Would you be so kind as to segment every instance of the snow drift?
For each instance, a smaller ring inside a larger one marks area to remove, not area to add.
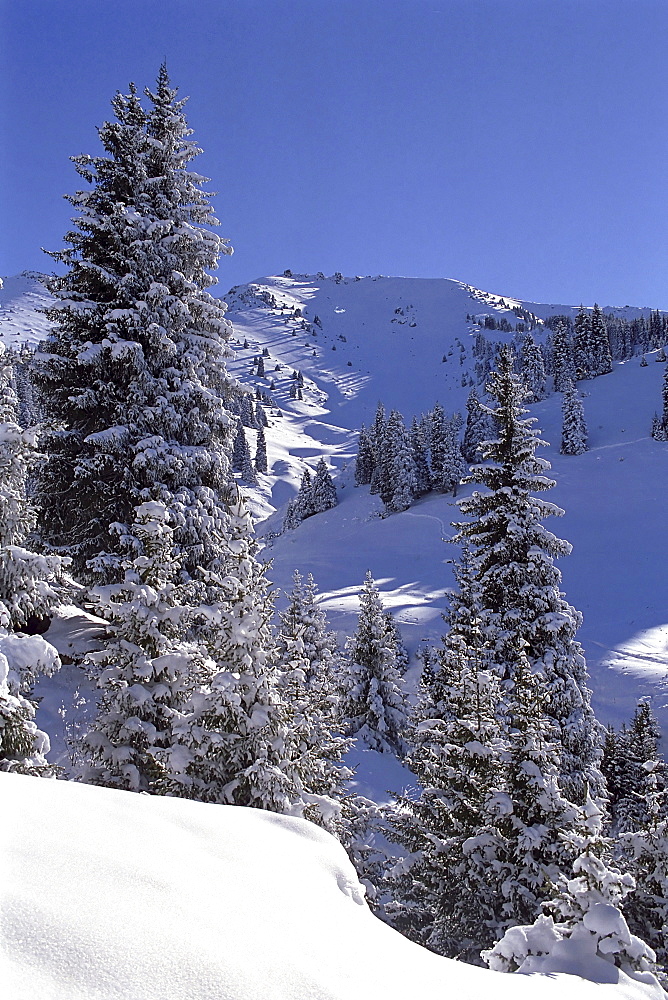
[[[400,1000],[457,995],[460,1000],[478,1000],[490,994],[501,1000],[548,1000],[568,994],[572,1000],[593,1000],[593,996],[642,1000],[664,996],[658,988],[637,983],[619,973],[616,985],[594,985],[572,976],[511,976],[475,968],[433,955],[408,941],[374,917],[364,903],[363,890],[342,848],[333,838],[308,822],[243,808],[202,804],[3,773],[0,778],[4,820],[0,832],[2,878],[0,886],[0,978],[4,1000],[243,1000]]]

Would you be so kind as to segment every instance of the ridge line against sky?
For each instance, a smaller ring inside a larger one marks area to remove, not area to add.
[[[663,0],[297,0],[204,0],[195,7],[184,0],[116,0],[110,4],[80,0],[0,0],[0,39],[4,93],[0,117],[2,143],[0,273],[53,269],[53,262],[39,248],[60,249],[73,209],[61,196],[83,186],[68,157],[99,152],[96,130],[111,114],[110,101],[116,90],[152,85],[163,58],[182,97],[189,94],[188,118],[204,151],[194,167],[212,178],[216,212],[236,254],[221,261],[218,291],[280,271],[453,277],[491,291],[534,301],[668,307],[668,137],[668,76],[665,71],[668,4]]]

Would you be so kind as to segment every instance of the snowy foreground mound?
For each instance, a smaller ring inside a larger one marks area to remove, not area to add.
[[[363,902],[363,892],[344,853],[334,839],[307,822],[237,807],[215,806],[1,773],[0,878],[0,978],[3,1000],[271,1000],[395,1000],[456,996],[460,1000],[489,996],[518,1000],[569,996],[569,1000],[627,997],[642,1000],[664,996],[658,988],[638,985],[620,974],[617,985],[594,985],[571,976],[503,975],[440,958],[409,942],[374,917]]]

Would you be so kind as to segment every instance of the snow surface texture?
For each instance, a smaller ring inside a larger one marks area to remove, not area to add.
[[[0,774],[3,815],[12,819],[0,825],[0,978],[3,1000],[401,1000],[456,996],[461,1000],[555,1000],[567,994],[571,1000],[666,1000],[659,988],[637,983],[608,966],[617,982],[603,987],[567,975],[504,975],[441,958],[413,944],[374,917],[364,903],[363,890],[341,846],[330,836],[310,823],[250,809],[203,804],[11,774]]]
[[[34,347],[49,334],[50,325],[46,318],[39,310],[50,304],[52,299],[38,278],[42,277],[28,270],[22,274],[2,279],[0,290],[0,343],[9,348],[16,348],[22,345]]]

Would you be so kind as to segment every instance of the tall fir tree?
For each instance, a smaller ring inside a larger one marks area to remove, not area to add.
[[[386,906],[389,922],[410,938],[437,953],[481,965],[480,950],[493,944],[501,917],[503,839],[498,824],[505,810],[502,795],[504,747],[496,711],[501,694],[498,675],[487,667],[479,648],[468,646],[461,634],[449,633],[421,699],[408,734],[409,750],[406,763],[419,781],[420,796],[400,795],[389,817],[390,839],[401,844],[407,856],[391,869],[384,885],[391,901]],[[476,618],[469,619],[471,641],[475,642]]]
[[[539,916],[546,892],[557,887],[564,873],[569,872],[575,859],[572,837],[584,832],[584,819],[581,808],[566,799],[559,788],[560,770],[559,747],[553,738],[555,731],[554,723],[546,713],[548,696],[540,676],[532,671],[525,649],[520,648],[512,686],[506,692],[507,742],[508,760],[504,769],[504,790],[512,806],[498,823],[505,842],[501,858],[505,877],[502,884],[500,916],[496,931],[499,936],[509,926],[533,920]]]
[[[296,569],[293,575],[293,586],[288,596],[289,603],[286,609],[280,613],[280,627],[278,635],[279,660],[282,656],[283,642],[301,639],[303,646],[303,654],[308,664],[305,678],[307,686],[312,686],[319,691],[327,690],[333,698],[337,698],[338,648],[336,633],[328,628],[326,615],[318,602],[318,589],[310,572],[305,582],[300,572]]]
[[[297,494],[288,504],[283,524],[284,529],[291,529],[297,527],[300,522],[315,513],[313,505],[313,483],[311,475],[308,469],[305,469],[302,478]]]
[[[374,467],[374,453],[371,438],[363,424],[359,434],[358,445],[358,449],[355,467],[355,483],[357,486],[362,485],[370,485]]]
[[[571,455],[579,455],[587,452],[587,438],[588,434],[584,414],[584,408],[575,383],[570,381],[565,384],[562,406],[562,438],[560,450],[562,454]]]
[[[498,371],[492,373],[488,389],[497,406],[489,410],[498,422],[499,438],[484,447],[486,464],[474,467],[468,480],[486,488],[459,501],[460,509],[470,520],[458,525],[457,539],[468,546],[471,573],[478,596],[483,633],[490,657],[506,685],[514,685],[520,650],[525,649],[532,671],[540,675],[546,692],[545,709],[553,723],[561,756],[560,786],[568,801],[583,804],[589,792],[597,802],[604,798],[604,784],[599,766],[603,731],[593,715],[583,652],[575,637],[582,616],[566,603],[560,590],[561,575],[553,560],[572,551],[570,544],[556,537],[542,525],[543,518],[564,512],[531,494],[551,488],[555,483],[544,475],[550,465],[534,453],[543,442],[533,426],[534,418],[524,418],[526,390],[520,378],[514,374],[512,350],[503,347],[498,359]]]
[[[534,339],[531,333],[527,333],[522,344],[520,364],[520,370],[529,392],[531,402],[539,401],[546,396],[546,380],[545,365],[541,349]]]
[[[295,735],[297,752],[300,759],[307,763],[311,777],[307,783],[311,794],[325,796],[336,803],[345,799],[344,784],[353,774],[342,764],[342,756],[350,747],[351,741],[343,737],[341,731],[339,684],[340,659],[335,633],[329,629],[325,612],[317,602],[317,587],[310,573],[304,583],[300,571],[295,571],[287,608],[279,614],[280,624],[277,637],[278,663],[281,687],[288,702],[291,719],[291,729]],[[335,809],[331,815],[332,823],[324,825],[343,839],[344,815]]]
[[[470,464],[481,461],[482,456],[480,448],[483,441],[489,440],[496,436],[492,420],[488,412],[482,409],[476,389],[472,386],[466,403],[467,413],[462,446],[462,453],[465,460]]]
[[[238,420],[233,444],[232,455],[232,468],[240,473],[242,480],[246,483],[254,485],[257,481],[251,457],[250,449],[242,421]]]
[[[608,790],[611,833],[615,836],[634,830],[640,830],[646,825],[648,818],[647,803],[645,797],[648,781],[647,764],[651,765],[652,779],[656,786],[660,776],[666,776],[665,767],[661,764],[658,746],[660,731],[656,719],[648,702],[640,702],[636,708],[633,718],[629,726],[625,725],[617,732],[611,727],[607,730],[602,765]]]
[[[404,753],[403,731],[407,720],[401,679],[397,665],[397,650],[395,637],[388,625],[380,594],[370,572],[368,572],[360,596],[360,610],[357,629],[347,645],[348,673],[343,709],[348,734],[358,739],[368,747],[382,753]]]
[[[386,422],[384,405],[379,400],[374,419],[369,431],[373,452],[373,469],[370,486],[370,494],[376,494],[380,493],[383,486],[382,479],[385,472],[383,457],[385,429]]]
[[[595,303],[591,317],[590,333],[592,354],[592,363],[591,370],[593,375],[609,374],[613,369],[611,352],[609,339],[604,317],[599,305]]]
[[[179,742],[167,755],[172,793],[210,802],[241,805],[309,818],[337,834],[342,825],[339,797],[348,774],[340,759],[348,743],[329,729],[327,711],[321,704],[318,714],[308,712],[312,704],[306,685],[307,660],[301,636],[284,644],[282,661],[270,623],[274,604],[263,564],[259,562],[249,514],[240,496],[228,508],[229,523],[223,545],[224,559],[212,585],[213,603],[195,609],[199,620],[198,637],[210,659],[203,684],[196,689],[173,723]]]
[[[59,769],[46,759],[51,746],[48,735],[36,725],[35,719],[37,703],[32,694],[33,682],[38,675],[51,676],[60,668],[60,660],[54,647],[38,636],[18,635],[10,632],[10,619],[6,608],[0,603],[0,770],[41,777],[55,777]]]
[[[410,438],[415,481],[414,492],[416,497],[420,497],[429,491],[431,487],[431,472],[428,459],[428,449],[421,424],[413,417],[410,430]]]
[[[572,337],[564,322],[559,321],[556,326],[554,332],[552,362],[554,390],[564,392],[569,382],[575,382],[576,376]]]
[[[105,155],[74,157],[77,172],[91,187],[70,197],[76,211],[73,230],[66,234],[67,248],[52,254],[67,270],[48,284],[57,302],[46,311],[54,329],[36,362],[36,378],[51,429],[46,440],[47,461],[41,479],[41,534],[53,551],[71,554],[76,573],[89,582],[120,580],[124,556],[114,522],[128,530],[135,506],[149,500],[161,501],[178,514],[173,527],[185,577],[215,557],[207,542],[206,526],[211,494],[223,494],[229,486],[229,419],[222,400],[231,385],[224,364],[231,330],[223,303],[205,290],[216,281],[209,273],[230,246],[207,228],[217,223],[203,185],[207,180],[188,168],[200,150],[191,138],[183,108],[163,65],[145,111],[135,88],[112,99],[115,118],[98,131]]]
[[[35,720],[37,702],[33,696],[33,686],[38,675],[51,676],[60,668],[60,661],[56,649],[40,637],[16,634],[15,629],[22,630],[29,626],[33,617],[42,618],[49,615],[60,602],[65,589],[62,585],[62,562],[58,557],[41,555],[25,548],[28,534],[35,525],[35,512],[27,497],[27,476],[36,459],[36,428],[24,429],[19,425],[18,400],[13,388],[13,373],[9,357],[4,352],[0,359],[0,770],[46,777],[54,776],[57,769],[46,760],[51,745],[47,734],[37,727]]]
[[[338,504],[337,492],[333,482],[324,458],[321,458],[316,466],[316,470],[311,489],[311,500],[312,514],[322,513],[334,507]]]
[[[409,508],[415,495],[416,485],[415,468],[410,438],[404,423],[402,414],[396,410],[391,410],[385,430],[383,448],[383,459],[387,473],[380,495],[388,511],[403,511]]]
[[[430,463],[432,475],[432,485],[434,489],[441,489],[443,482],[443,472],[446,461],[446,429],[447,419],[442,405],[437,402],[427,416],[427,425],[429,433],[429,441]]]
[[[655,415],[652,428],[652,438],[663,441],[668,440],[668,366],[664,372],[662,386],[662,411],[661,416]]]
[[[256,452],[254,463],[256,471],[262,473],[266,474],[268,469],[268,463],[266,437],[264,431],[264,426],[260,425],[257,433]]]
[[[659,977],[665,989],[668,984],[668,776],[665,762],[657,755],[652,759],[647,759],[643,765],[644,785],[639,795],[643,820],[619,836],[619,843],[626,863],[635,882],[635,889],[624,903],[624,912],[631,931],[653,948],[659,968]]]
[[[443,492],[451,493],[456,497],[459,486],[468,470],[467,466],[462,453],[459,438],[459,429],[461,425],[460,415],[456,413],[445,423],[445,441],[444,462],[441,474],[440,488]]]
[[[591,316],[581,304],[574,322],[573,345],[573,351],[576,374],[577,379],[587,379],[592,377],[594,367],[591,330]]]

